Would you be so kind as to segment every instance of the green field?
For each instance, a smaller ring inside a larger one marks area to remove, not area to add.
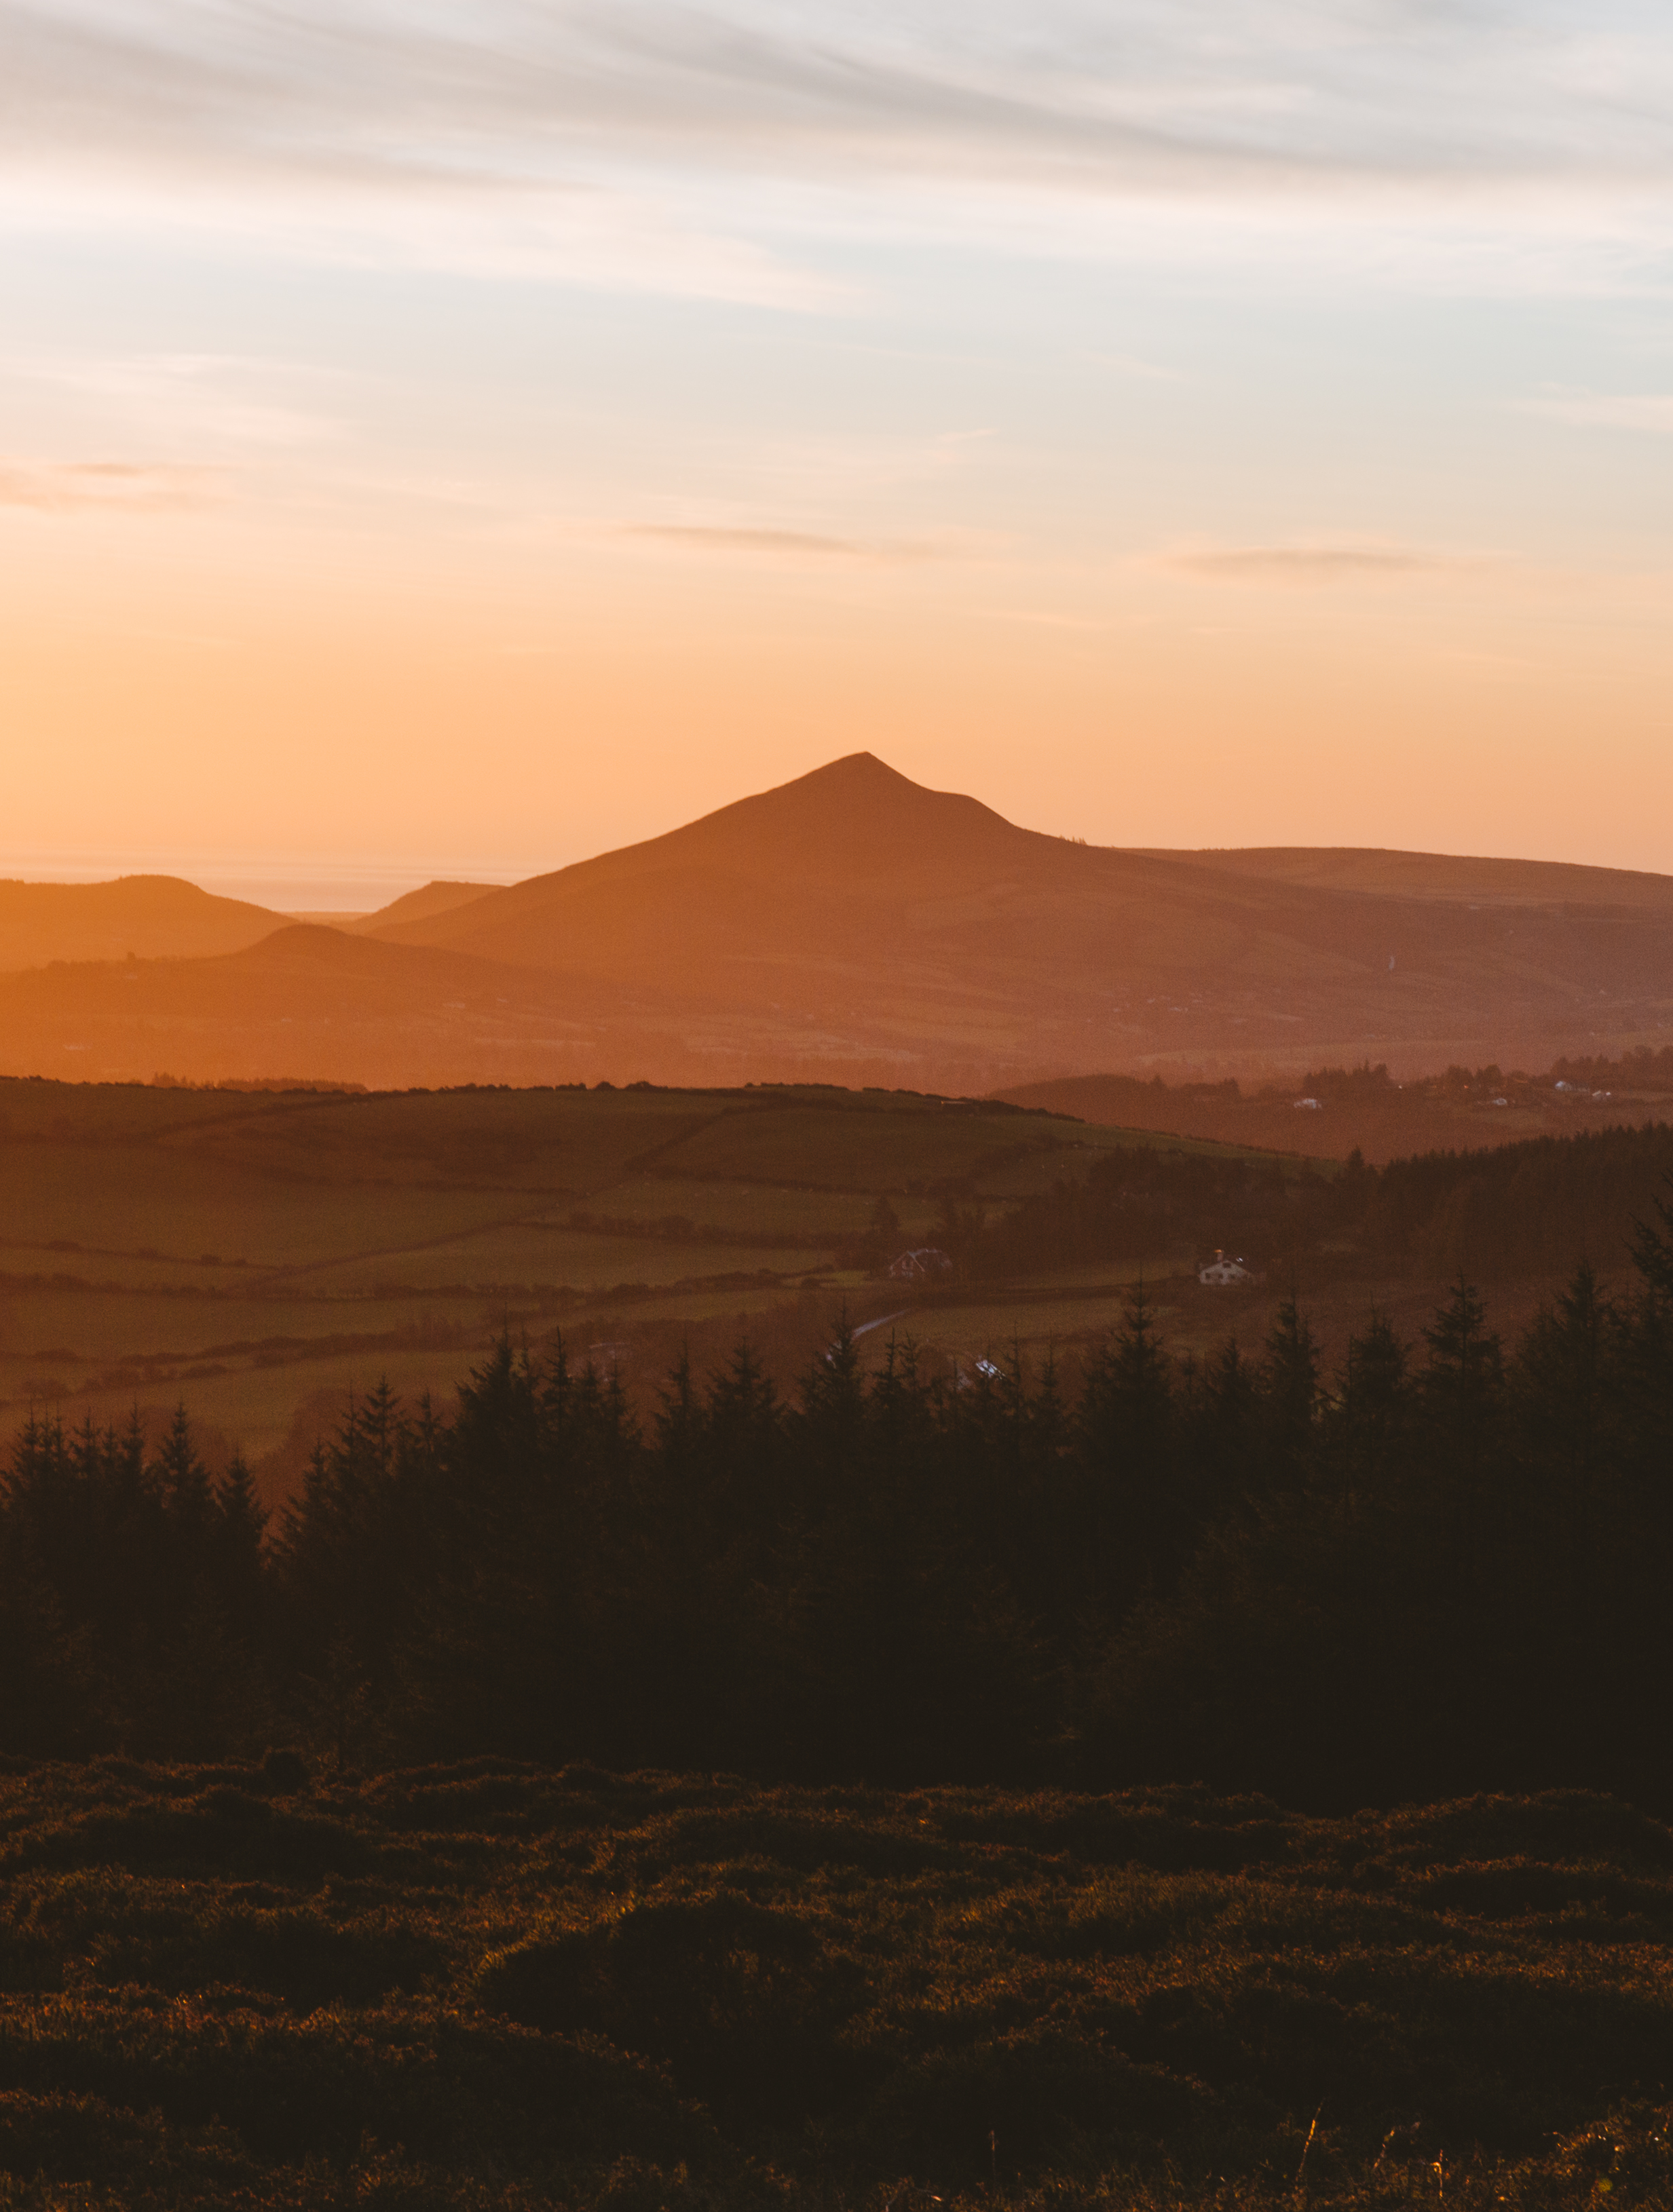
[[[285,1447],[292,1461],[331,1395],[366,1389],[384,1375],[405,1395],[449,1389],[501,1328],[635,1344],[636,1385],[649,1391],[684,1328],[718,1334],[789,1311],[785,1357],[799,1359],[844,1309],[859,1322],[902,1304],[855,1246],[886,1198],[898,1248],[934,1242],[948,1200],[996,1217],[1014,1202],[1080,1176],[1102,1148],[1171,1140],[1007,1108],[891,1092],[766,1087],[712,1092],[630,1089],[276,1094],[9,1080],[0,1084],[0,1420],[14,1425],[38,1407],[107,1421],[189,1398],[194,1419],[259,1460]],[[910,1293],[912,1334],[952,1358],[1098,1332],[1116,1316],[1123,1268],[1068,1270],[1052,1299],[1052,1279],[942,1312],[931,1291]],[[1159,1250],[1148,1272],[1165,1272],[1180,1256]]]

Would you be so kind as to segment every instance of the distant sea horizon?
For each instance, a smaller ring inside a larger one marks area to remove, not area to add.
[[[242,900],[285,914],[362,914],[373,912],[406,893],[436,880],[479,882],[490,885],[512,883],[563,865],[563,860],[543,858],[522,861],[427,855],[398,856],[275,854],[226,855],[190,852],[81,850],[64,848],[23,852],[0,850],[0,880],[67,884],[101,883],[135,875],[164,875],[182,878],[214,895]]]

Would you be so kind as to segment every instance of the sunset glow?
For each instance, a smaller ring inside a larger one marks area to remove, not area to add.
[[[1525,854],[1673,870],[1670,748],[1670,41],[1639,0],[1481,8],[996,4],[830,5],[824,0],[250,7],[232,0],[19,0],[0,26],[9,125],[0,186],[0,717],[8,871],[93,873],[107,854],[208,879],[392,886],[448,871],[509,878],[632,841],[862,746],[930,787],[968,790],[1024,824],[1120,845],[1340,843]]]

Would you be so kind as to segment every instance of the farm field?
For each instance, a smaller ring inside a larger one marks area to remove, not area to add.
[[[1057,1364],[1068,1382],[1119,1324],[1139,1285],[1171,1352],[1205,1358],[1230,1339],[1256,1359],[1291,1291],[1303,1299],[1329,1376],[1374,1309],[1414,1346],[1461,1261],[1483,1269],[1494,1327],[1513,1334],[1558,1290],[1582,1247],[1621,1279],[1623,1231],[1649,1201],[1662,1158],[1654,1132],[1579,1139],[1567,1212],[1536,1194],[1506,1201],[1494,1224],[1433,1194],[1421,1204],[1443,1229],[1406,1252],[1365,1243],[1363,1220],[1330,1225],[1336,1163],[1084,1121],[1012,1104],[816,1087],[693,1091],[222,1091],[0,1080],[0,1431],[39,1413],[122,1424],[137,1410],[153,1433],[185,1401],[212,1463],[241,1447],[270,1507],[283,1500],[351,1396],[386,1382],[404,1399],[447,1398],[500,1334],[546,1346],[559,1329],[574,1355],[615,1371],[643,1419],[683,1352],[702,1370],[724,1361],[745,1334],[779,1389],[792,1389],[847,1320],[870,1367],[912,1346],[922,1372],[951,1383],[981,1361]],[[1257,1259],[1252,1279],[1226,1290],[1199,1285],[1195,1262],[1218,1243],[1244,1249]],[[886,1275],[891,1257],[922,1245],[957,1251],[954,1270],[903,1283]],[[1089,1242],[1087,1202],[1113,1173],[1122,1189]],[[1593,1183],[1609,1146],[1639,1149],[1607,1189]],[[1038,1223],[1030,1240],[1006,1243],[1007,1223]],[[1539,1250],[1513,1239],[1543,1223]]]
[[[1475,1149],[1666,1119],[1673,1097],[1673,1061],[1645,1043],[1617,1060],[1559,1060],[1543,1075],[1451,1066],[1443,1073],[1420,1074],[1408,1060],[1398,1083],[1383,1065],[1318,1066],[1248,1089],[1223,1080],[1141,1079],[1131,1075],[1088,1074],[1010,1087],[998,1093],[1018,1103],[1104,1122],[1135,1125],[1253,1146],[1303,1150],[1313,1157],[1345,1160],[1356,1148],[1372,1164],[1435,1150]],[[1312,1102],[1299,1109],[1298,1093]]]
[[[1573,1791],[1306,1820],[1262,1800],[1174,1788],[1095,1794],[991,1789],[763,1788],[726,1776],[544,1769],[500,1759],[363,1776],[275,1753],[262,1765],[157,1766],[116,1758],[0,1777],[0,2166],[9,2204],[430,2207],[755,2208],[1097,2205],[1129,2212],[1268,2207],[1665,2205],[1673,2173],[1664,2084],[1673,2061],[1673,1833],[1612,1799]]]
[[[747,1326],[768,1339],[788,1377],[847,1316],[856,1324],[903,1305],[925,1346],[951,1357],[1104,1329],[1117,1316],[1127,1267],[1071,1270],[1055,1304],[1032,1277],[1015,1306],[983,1292],[978,1310],[939,1312],[931,1286],[905,1291],[874,1279],[895,1249],[937,1242],[949,1204],[991,1214],[1085,1171],[1100,1152],[1125,1141],[1168,1149],[1172,1142],[993,1103],[843,1091],[468,1090],[435,1093],[249,1092],[10,1080],[0,1084],[0,1423],[13,1428],[35,1410],[121,1422],[137,1407],[154,1425],[182,1397],[216,1449],[242,1446],[271,1498],[293,1477],[331,1406],[384,1378],[404,1396],[447,1393],[501,1330],[541,1339],[560,1326],[583,1356],[597,1342],[647,1401],[684,1341],[721,1348]],[[867,1356],[886,1356],[887,1333],[872,1333]],[[1181,1150],[1246,1156],[1189,1139]],[[1159,1249],[1151,1274],[1181,1262]]]

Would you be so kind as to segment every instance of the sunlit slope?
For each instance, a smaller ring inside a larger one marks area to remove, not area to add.
[[[0,973],[27,969],[55,961],[78,962],[190,958],[228,953],[253,944],[282,925],[282,917],[256,904],[215,896],[175,877],[139,875],[98,884],[59,884],[0,880]]]

